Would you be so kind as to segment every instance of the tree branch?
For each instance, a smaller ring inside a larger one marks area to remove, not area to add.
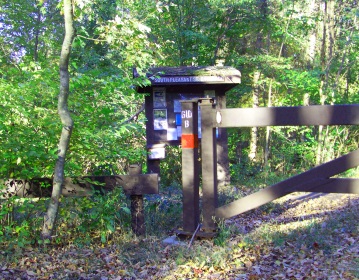
[[[136,113],[126,120],[121,123],[120,125],[128,124],[130,122],[134,120],[137,120],[139,115],[145,110],[145,104],[144,102],[141,106],[141,107]]]

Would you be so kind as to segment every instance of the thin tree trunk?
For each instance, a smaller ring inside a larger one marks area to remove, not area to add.
[[[324,16],[322,26],[323,27],[322,34],[321,55],[320,54],[321,67],[322,71],[320,85],[319,89],[320,101],[320,102],[322,106],[325,102],[326,97],[324,93],[324,89],[325,81],[326,76],[324,74],[326,67],[327,35],[327,1],[324,1]],[[316,165],[320,164],[322,160],[322,152],[324,135],[323,134],[323,125],[318,126],[318,135],[317,140],[318,144],[316,154]]]
[[[320,86],[319,91],[320,97],[320,101],[321,105],[324,105],[328,97],[327,95],[327,91],[329,80],[330,63],[331,63],[334,51],[334,0],[328,0],[324,2],[323,31],[323,35],[321,49],[321,64],[322,72]],[[323,160],[323,156],[325,153],[325,147],[326,131],[323,126],[319,126],[318,133],[318,144],[316,156],[316,164],[319,165]]]
[[[257,3],[257,7],[260,13],[262,21],[263,20],[267,20],[268,14],[268,4],[267,0],[258,0]],[[255,47],[256,48],[258,53],[262,53],[263,51],[263,43],[264,37],[263,30],[259,30],[256,40]]]
[[[251,161],[256,161],[257,152],[258,132],[258,127],[253,127],[251,130],[250,150],[248,156]],[[260,73],[259,71],[255,71],[253,75],[253,106],[254,108],[259,107],[259,87],[258,82],[260,77]]]
[[[264,166],[267,167],[270,151],[270,143],[271,131],[271,127],[267,125],[266,130],[265,146],[264,157]],[[272,85],[273,79],[270,79],[270,82],[268,92],[268,102],[267,106],[270,107],[272,107]]]
[[[347,40],[345,44],[344,48],[342,52],[342,56],[340,66],[337,72],[334,86],[333,87],[332,94],[332,98],[334,101],[335,93],[337,90],[339,83],[340,77],[345,67],[345,63],[349,61],[348,60],[347,58],[351,51],[351,44],[353,36],[354,30],[354,28],[351,28],[349,35],[347,36]],[[353,24],[354,25],[356,25],[357,19],[356,15],[355,17],[354,15]],[[350,67],[349,66],[347,71],[349,71]]]
[[[317,37],[317,29],[313,28],[310,32],[308,40],[308,43],[305,50],[305,60],[307,64],[308,68],[312,69],[315,56],[316,45]],[[307,7],[307,15],[309,19],[309,24],[314,25],[315,25],[315,21],[313,18],[317,12],[318,7],[316,3],[316,0],[311,0]]]
[[[75,34],[73,19],[73,8],[71,0],[64,0],[64,10],[65,32],[60,58],[59,69],[60,67],[60,91],[58,99],[58,112],[63,126],[58,147],[58,157],[55,168],[53,183],[53,190],[48,208],[44,218],[44,223],[42,231],[42,238],[47,239],[51,238],[58,214],[59,205],[59,201],[61,194],[64,181],[64,169],[66,154],[68,148],[73,127],[73,121],[68,110],[67,102],[69,94],[69,73],[68,68],[71,51],[71,47]]]
[[[322,159],[322,150],[324,139],[323,130],[324,126],[323,125],[319,125],[318,130],[317,142],[318,144],[316,154],[316,165],[318,165],[321,163]],[[323,93],[324,81],[322,76],[320,84],[319,93],[321,97],[321,105],[323,105],[325,100]]]
[[[250,148],[249,154],[248,156],[251,161],[255,162],[257,158],[258,134],[258,127],[252,127],[251,131]],[[255,71],[253,75],[253,106],[254,108],[259,106],[259,87],[258,83],[260,76],[260,71]],[[263,20],[267,20],[268,12],[268,5],[267,0],[257,0],[257,7]],[[256,51],[258,54],[263,52],[263,30],[258,30],[257,36],[255,44]]]

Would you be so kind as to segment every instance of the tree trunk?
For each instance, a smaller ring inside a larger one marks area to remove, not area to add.
[[[268,12],[268,5],[267,0],[258,0],[257,2],[257,6],[260,13],[260,20],[266,21],[267,20]],[[264,38],[263,30],[259,30],[256,40],[255,47],[258,53],[262,53],[263,52]]]
[[[264,155],[264,167],[269,167],[268,164],[269,157],[270,151],[270,145],[271,131],[271,127],[267,125],[266,130],[265,144]],[[272,107],[272,87],[273,79],[270,79],[270,82],[268,92],[268,102],[267,106],[270,107]]]
[[[312,69],[314,61],[316,48],[317,36],[317,30],[316,28],[312,28],[309,33],[308,43],[305,48],[305,56],[304,58],[307,64],[308,68]],[[315,25],[316,23],[314,19],[313,19],[317,13],[318,11],[318,5],[316,4],[316,0],[311,0],[307,7],[306,14],[308,16],[309,20],[308,24]]]
[[[326,68],[326,57],[327,35],[327,22],[326,24],[327,18],[327,3],[328,2],[324,1],[324,16],[322,24],[322,40],[321,49],[320,60],[322,72],[319,90],[320,100],[322,106],[325,102],[326,97],[325,96],[324,91],[325,77],[324,73]],[[319,165],[321,163],[321,159],[323,143],[323,127],[321,124],[318,129],[318,135],[317,140],[318,144],[316,154],[316,165]]]
[[[256,161],[257,150],[258,134],[258,127],[253,127],[251,130],[250,150],[248,155],[250,160],[252,161]],[[259,71],[255,71],[253,75],[253,108],[259,107],[259,87],[258,82],[260,77],[260,73]]]
[[[59,69],[60,67],[60,91],[58,99],[58,112],[63,126],[58,147],[58,157],[55,168],[53,183],[53,190],[48,208],[44,218],[44,223],[42,231],[42,238],[46,239],[50,239],[55,225],[59,207],[59,202],[62,190],[62,186],[64,182],[64,169],[66,154],[68,148],[73,127],[73,121],[68,110],[67,102],[69,94],[69,73],[68,68],[71,51],[71,47],[75,34],[73,19],[73,6],[71,0],[64,0],[64,10],[65,32],[60,58]]]
[[[323,16],[323,25],[322,35],[323,33],[321,48],[321,55],[320,57],[322,73],[319,91],[320,97],[320,101],[321,105],[324,105],[328,97],[327,95],[327,91],[329,79],[330,64],[332,60],[334,49],[334,0],[328,0],[324,1]],[[319,126],[318,133],[318,145],[316,155],[316,164],[319,165],[323,161],[323,157],[325,145],[325,131],[323,126]]]

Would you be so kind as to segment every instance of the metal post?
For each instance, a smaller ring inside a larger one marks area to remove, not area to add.
[[[194,232],[199,224],[199,174],[198,151],[198,100],[188,100],[186,101],[182,101],[181,117],[182,123],[182,134],[181,138],[182,152],[182,174],[183,196],[183,232]]]
[[[215,218],[215,210],[218,204],[217,183],[217,164],[216,141],[216,130],[213,126],[215,115],[213,108],[215,106],[213,99],[202,99],[200,104],[201,114],[201,129],[202,133],[201,146],[202,175],[202,189],[203,193],[202,204],[202,209],[203,221],[202,230],[208,232],[215,232],[217,229]]]
[[[131,200],[131,226],[134,233],[139,236],[145,234],[145,225],[144,212],[143,195],[132,195],[130,196]],[[142,173],[142,166],[138,164],[135,165],[130,165],[129,170],[129,175],[137,175]]]

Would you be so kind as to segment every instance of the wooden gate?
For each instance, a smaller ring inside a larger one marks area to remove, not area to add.
[[[332,125],[359,125],[359,105],[323,105],[292,107],[288,107],[217,109],[213,99],[200,99],[199,103],[201,111],[201,132],[202,136],[201,143],[202,183],[203,190],[202,207],[203,222],[201,230],[209,232],[216,230],[216,219],[227,219],[258,207],[290,193],[299,191],[308,192],[337,193],[344,193],[359,194],[359,179],[339,178],[330,178],[334,176],[359,165],[359,150],[357,150],[278,183],[223,206],[218,206],[217,179],[216,150],[216,128],[241,127],[287,126]]]

